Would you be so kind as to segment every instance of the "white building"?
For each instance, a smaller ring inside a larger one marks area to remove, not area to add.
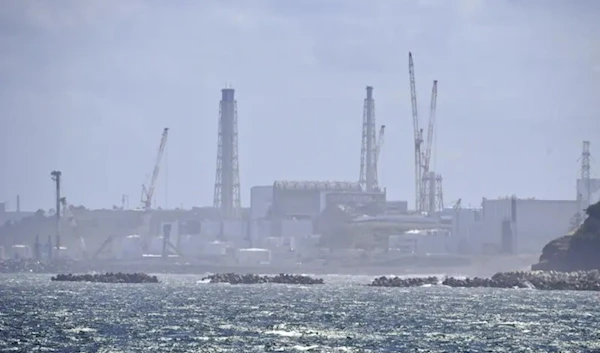
[[[236,255],[236,259],[238,264],[251,266],[269,264],[271,261],[271,253],[268,249],[254,248],[248,248],[246,249],[238,249]]]

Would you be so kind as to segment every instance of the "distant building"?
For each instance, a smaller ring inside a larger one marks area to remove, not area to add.
[[[469,240],[475,252],[517,254],[540,253],[544,245],[552,240],[568,233],[570,229],[572,220],[577,213],[579,208],[577,200],[557,200],[519,199],[515,197],[500,199],[483,199],[482,206],[482,222],[481,233],[476,235],[472,234]]]

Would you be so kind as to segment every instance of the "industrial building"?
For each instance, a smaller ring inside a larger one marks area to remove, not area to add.
[[[164,128],[151,179],[142,190],[142,209],[132,210],[121,209],[92,211],[70,205],[60,195],[60,171],[52,172],[57,194],[55,220],[44,216],[33,223],[20,225],[22,231],[33,234],[56,234],[56,251],[68,248],[71,253],[83,253],[81,234],[85,234],[88,250],[103,248],[110,238],[112,251],[125,259],[151,254],[165,254],[165,244],[172,243],[178,255],[211,258],[237,253],[238,261],[256,263],[276,262],[291,256],[286,252],[299,248],[318,248],[322,236],[343,224],[369,231],[380,226],[394,229],[388,243],[388,249],[405,249],[398,252],[419,253],[505,254],[538,253],[546,243],[569,232],[581,219],[586,207],[600,200],[600,179],[591,178],[589,141],[584,141],[581,159],[581,175],[576,184],[576,198],[570,201],[525,199],[514,197],[484,200],[479,208],[462,208],[459,201],[451,208],[444,208],[442,176],[431,169],[433,136],[435,128],[438,81],[433,80],[429,116],[425,133],[419,122],[413,58],[409,52],[409,76],[414,134],[415,164],[415,212],[409,212],[407,201],[387,201],[386,188],[380,186],[378,164],[384,138],[385,124],[377,132],[373,86],[367,86],[363,105],[360,168],[357,181],[276,181],[269,185],[251,187],[249,210],[241,207],[238,146],[237,105],[234,88],[222,88],[219,106],[217,155],[213,207],[190,210],[159,210],[153,207],[153,195],[169,130]],[[5,204],[0,203],[0,221],[12,220],[27,215],[20,212],[17,199],[17,217],[6,210]],[[3,241],[5,252],[15,252],[21,241],[16,235]],[[351,252],[356,250],[362,254],[365,249],[345,249]],[[163,239],[165,225],[170,233]]]
[[[520,199],[516,197],[508,197],[496,199],[483,199],[481,209],[468,209],[458,208],[447,212],[453,213],[453,231],[459,252],[466,252],[476,254],[532,254],[539,253],[545,244],[552,240],[568,233],[572,226],[572,221],[578,210],[578,202],[574,200],[552,200]]]

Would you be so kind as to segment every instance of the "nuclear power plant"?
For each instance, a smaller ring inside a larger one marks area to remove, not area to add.
[[[572,200],[541,200],[510,195],[498,198],[482,198],[481,206],[468,207],[458,200],[445,204],[441,173],[434,170],[432,162],[437,109],[438,81],[432,81],[429,112],[425,132],[420,120],[413,54],[408,54],[408,79],[412,114],[413,140],[405,143],[405,148],[414,150],[414,200],[388,200],[385,186],[379,180],[380,171],[386,168],[380,161],[385,135],[395,136],[398,132],[386,130],[385,123],[378,126],[376,120],[374,87],[367,85],[363,105],[359,171],[357,180],[277,180],[267,185],[247,186],[250,190],[249,207],[241,207],[240,156],[238,149],[238,124],[238,108],[235,88],[222,88],[218,112],[218,138],[213,205],[188,209],[157,209],[153,196],[160,174],[162,159],[170,129],[164,128],[150,179],[144,184],[139,207],[129,208],[129,198],[124,196],[120,207],[107,210],[89,210],[71,205],[61,193],[61,171],[52,172],[56,190],[56,207],[54,211],[23,212],[17,195],[17,211],[11,211],[6,203],[0,203],[0,220],[4,225],[0,257],[63,257],[101,261],[173,261],[231,266],[322,266],[326,263],[359,264],[392,263],[396,260],[416,256],[463,256],[537,254],[548,241],[568,233],[582,222],[585,208],[600,200],[600,179],[591,178],[590,141],[583,142],[580,177],[575,181],[576,194]],[[40,245],[40,236],[49,238],[46,245]],[[361,99],[357,89],[357,103]]]

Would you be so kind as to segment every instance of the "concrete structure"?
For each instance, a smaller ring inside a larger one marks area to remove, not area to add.
[[[339,205],[358,207],[364,206],[370,209],[371,213],[380,214],[385,212],[386,202],[386,189],[382,191],[364,192],[324,192],[325,200],[325,207]]]
[[[272,210],[273,216],[280,218],[293,217],[307,217],[312,218],[318,216],[325,207],[324,193],[329,192],[361,192],[360,186],[357,182],[321,181],[275,181],[273,189],[273,203]]]
[[[404,214],[408,213],[408,201],[386,201],[385,209],[385,213],[388,214]]]
[[[18,245],[13,245],[11,248],[11,252],[10,257],[13,258],[23,258],[27,259],[32,257],[31,250],[29,245],[17,244]]]
[[[440,231],[417,231],[407,232],[401,235],[393,235],[389,237],[388,244],[390,250],[403,254],[416,254],[420,255],[433,254],[447,254],[455,252],[453,248],[454,243],[450,232],[448,231],[438,230]]]
[[[144,254],[143,247],[143,239],[138,235],[130,235],[126,237],[121,241],[121,249],[119,257],[125,259],[138,259],[142,258]]]
[[[239,219],[233,219],[229,220],[218,221],[210,220],[204,221],[201,223],[202,227],[201,237],[215,240],[217,239],[224,241],[231,241],[236,242],[241,241],[248,237],[248,224],[246,221]]]
[[[271,207],[273,202],[273,197],[274,185],[269,185],[267,186],[255,186],[251,188],[250,218],[254,220],[255,219],[266,218],[270,216]]]
[[[1,226],[8,221],[15,222],[19,221],[24,218],[31,216],[35,214],[34,212],[24,212],[20,210],[20,200],[21,199],[17,198],[17,210],[13,211],[9,210],[8,204],[5,202],[0,202],[0,226]]]
[[[214,241],[204,245],[202,249],[202,255],[207,256],[225,256],[227,253],[228,244],[223,242],[218,241]]]
[[[380,216],[365,216],[357,218],[351,222],[356,224],[361,223],[386,223],[393,224],[404,227],[407,229],[445,229],[450,230],[453,226],[450,224],[442,223],[439,219],[420,215],[382,215]]]
[[[471,234],[470,241],[475,252],[492,253],[522,254],[527,253],[539,253],[545,244],[554,239],[567,234],[570,229],[573,218],[578,212],[579,205],[577,201],[522,199],[514,197],[494,200],[483,199],[482,206],[482,233],[476,236]]]
[[[234,96],[235,92],[232,88],[222,89],[222,98],[220,104],[217,157],[217,163],[213,205],[221,211],[221,217],[225,219],[232,219],[241,218],[240,184],[239,177],[238,146],[237,109],[237,103]]]
[[[236,256],[236,260],[238,264],[243,265],[247,265],[251,266],[254,265],[258,265],[269,264],[271,261],[271,253],[268,249],[252,248],[248,248],[246,249],[238,249]]]

